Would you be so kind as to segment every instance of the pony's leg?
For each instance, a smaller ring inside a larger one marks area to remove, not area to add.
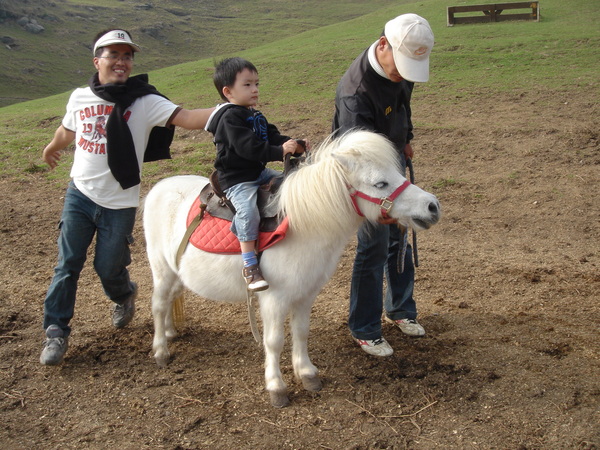
[[[259,294],[261,315],[263,322],[263,341],[265,353],[265,377],[266,389],[270,397],[271,403],[274,407],[281,408],[289,405],[289,400],[287,394],[287,387],[283,380],[280,368],[280,358],[284,343],[284,323],[288,309],[287,300],[282,298],[275,298],[270,292],[266,291],[263,293]]]
[[[167,324],[167,315],[171,313],[174,289],[173,284],[177,282],[177,275],[172,272],[168,271],[160,274],[153,273],[154,277],[154,288],[152,298],[152,312],[154,320],[154,333],[153,346],[154,358],[159,366],[164,367],[168,364],[170,355],[168,350],[167,341],[167,330],[169,326],[173,330],[172,315],[170,319],[170,324]]]
[[[291,315],[290,322],[292,338],[292,362],[295,376],[302,381],[303,386],[306,390],[315,392],[321,390],[322,384],[318,374],[318,370],[312,363],[309,357],[307,344],[309,332],[311,307],[313,302],[305,299],[303,299],[294,303],[291,310]]]
[[[165,320],[165,332],[167,339],[171,339],[177,336],[178,334],[175,321],[183,320],[183,299],[184,289],[183,285],[179,280],[175,280],[168,298],[171,298],[171,306],[167,308]],[[174,317],[174,313],[181,314],[181,317]],[[174,311],[178,309],[182,309],[179,311]]]

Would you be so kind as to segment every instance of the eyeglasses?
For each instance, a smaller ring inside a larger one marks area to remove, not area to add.
[[[108,55],[106,56],[101,56],[98,58],[103,58],[108,59],[111,61],[115,61],[120,60],[124,62],[130,62],[134,60],[133,56],[126,55],[122,56],[114,55]]]

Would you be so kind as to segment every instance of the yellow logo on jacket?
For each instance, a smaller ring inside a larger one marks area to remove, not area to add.
[[[392,108],[393,107],[389,106],[385,109],[385,114],[386,116],[390,114],[392,112]]]

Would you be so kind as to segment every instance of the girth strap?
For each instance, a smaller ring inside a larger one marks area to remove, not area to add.
[[[178,270],[180,261],[192,235],[203,219],[204,215],[207,205],[206,203],[200,203],[200,211],[198,215],[192,220],[187,228],[185,233],[179,246],[176,256],[176,266]]]

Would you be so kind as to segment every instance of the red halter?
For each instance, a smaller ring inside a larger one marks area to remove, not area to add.
[[[388,214],[393,205],[393,201],[412,183],[407,179],[403,184],[398,187],[389,197],[375,198],[367,195],[357,190],[350,186],[348,187],[354,209],[362,218],[364,215],[359,208],[356,197],[359,197],[376,204],[381,207],[381,213],[383,218],[388,218]]]

